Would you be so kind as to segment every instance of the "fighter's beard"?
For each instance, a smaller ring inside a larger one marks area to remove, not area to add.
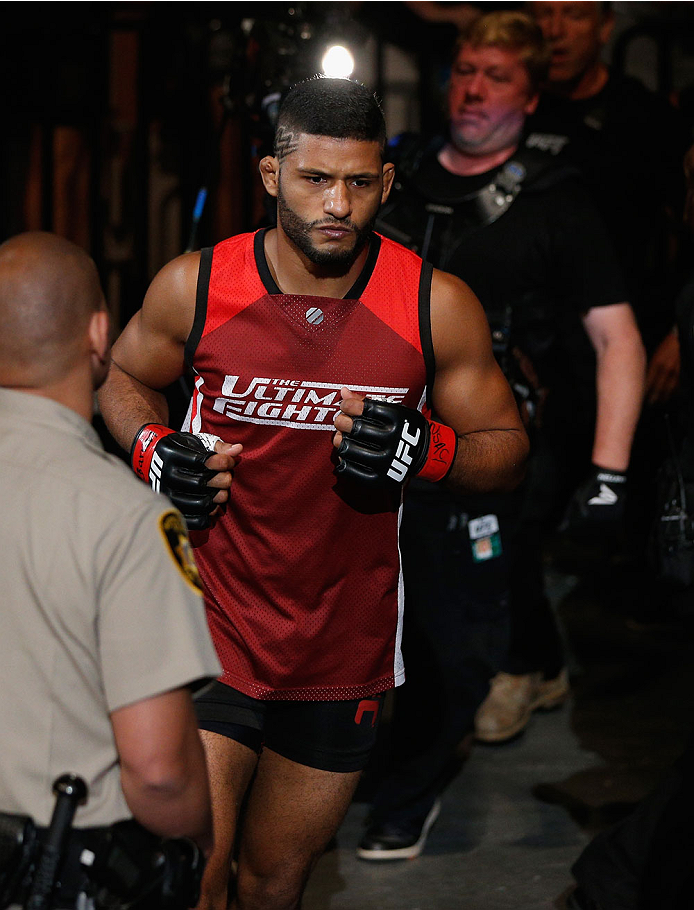
[[[326,267],[337,274],[344,273],[349,269],[368,242],[376,219],[376,215],[365,225],[360,227],[349,219],[333,220],[334,225],[348,228],[354,232],[354,242],[350,248],[334,249],[322,249],[315,246],[311,239],[311,232],[314,228],[329,226],[332,222],[328,219],[307,222],[288,206],[280,188],[277,199],[278,205],[278,218],[284,232],[291,242],[314,264]]]

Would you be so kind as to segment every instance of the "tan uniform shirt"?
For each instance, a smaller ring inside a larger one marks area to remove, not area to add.
[[[83,777],[89,788],[88,802],[76,813],[76,826],[103,825],[130,816],[121,788],[109,711],[187,684],[219,676],[221,671],[207,628],[201,596],[194,583],[196,574],[182,520],[166,498],[153,493],[116,458],[105,453],[94,429],[73,411],[48,399],[0,388],[0,810],[30,814],[40,824],[48,824],[53,807],[52,782],[60,773],[73,772]]]

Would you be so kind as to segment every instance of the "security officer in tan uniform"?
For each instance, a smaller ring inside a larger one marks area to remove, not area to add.
[[[123,464],[105,453],[91,424],[93,394],[106,376],[110,359],[109,320],[93,262],[79,248],[50,234],[29,232],[0,245],[0,552],[2,556],[2,633],[0,637],[0,860],[0,906],[55,907],[100,906],[97,886],[85,883],[86,865],[110,864],[119,849],[146,856],[149,847],[185,840],[198,857],[211,851],[212,835],[206,765],[194,714],[191,690],[219,675],[220,669],[207,629],[197,575],[181,514],[131,475]],[[86,797],[69,809],[74,825],[63,845],[67,856],[74,841],[79,845],[78,857],[63,858],[38,897],[36,879],[54,811],[53,781],[67,771],[84,781]],[[18,817],[37,827],[36,848],[29,861],[27,828],[12,842],[2,842],[3,824]],[[151,894],[143,907],[167,906]],[[178,857],[178,873],[187,865]]]

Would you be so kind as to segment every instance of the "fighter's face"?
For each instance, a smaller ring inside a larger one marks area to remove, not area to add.
[[[286,237],[314,264],[342,266],[351,264],[366,243],[381,204],[387,197],[392,179],[392,165],[383,165],[378,143],[365,141],[298,134],[294,148],[277,165],[277,181],[274,190],[266,185],[270,192],[277,196],[279,224]]]
[[[601,2],[574,2],[570,0],[543,0],[543,2],[531,2],[530,8],[552,50],[549,72],[549,82],[568,82],[580,78],[599,58],[601,47],[608,40],[612,25],[612,19],[603,15]]]
[[[463,153],[479,155],[492,154],[517,144],[526,116],[534,110],[537,104],[537,96],[532,93],[527,69],[517,52],[496,47],[475,47],[466,44],[461,47],[452,68],[448,96],[450,134],[453,145]]]

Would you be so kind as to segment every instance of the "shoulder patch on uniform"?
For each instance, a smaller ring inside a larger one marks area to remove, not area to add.
[[[160,516],[159,523],[162,534],[175,564],[187,582],[198,591],[202,592],[202,584],[184,521],[178,512],[171,510]]]

